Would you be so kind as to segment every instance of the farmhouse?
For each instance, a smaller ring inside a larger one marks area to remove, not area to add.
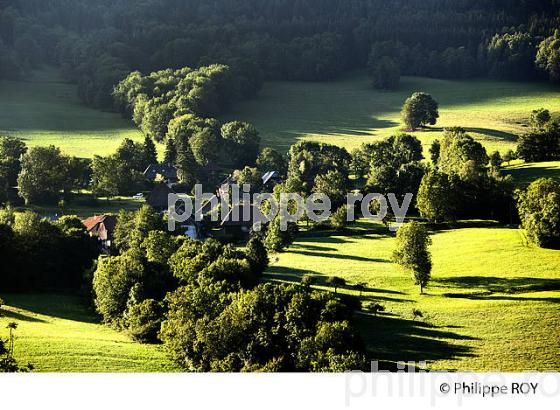
[[[264,217],[260,209],[256,205],[245,206],[242,204],[237,204],[231,208],[227,215],[224,216],[220,225],[225,235],[231,236],[237,239],[247,239],[249,236],[252,228],[258,223],[263,221]]]
[[[262,177],[262,184],[263,188],[269,188],[271,189],[279,183],[282,182],[281,179],[280,173],[277,171],[270,171],[265,173]]]
[[[173,189],[166,183],[158,183],[154,188],[150,194],[146,197],[146,203],[156,210],[158,212],[162,213],[168,211],[168,195],[175,193]]]
[[[143,174],[146,178],[151,181],[155,180],[159,176],[168,183],[177,182],[178,180],[177,170],[174,166],[168,165],[154,164],[150,164]]]
[[[105,251],[109,251],[112,245],[114,231],[117,223],[117,216],[113,215],[101,215],[97,216],[93,216],[82,221],[82,222],[85,227],[88,234],[92,237],[97,237],[102,247]]]

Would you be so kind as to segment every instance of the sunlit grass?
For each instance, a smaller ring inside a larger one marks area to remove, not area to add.
[[[267,82],[257,99],[237,104],[226,118],[252,121],[262,134],[265,144],[286,151],[295,141],[303,139],[325,142],[343,146],[350,150],[365,142],[371,142],[392,134],[400,129],[400,110],[405,99],[414,91],[430,92],[440,104],[440,119],[436,126],[415,133],[427,148],[434,139],[441,137],[443,127],[461,126],[484,144],[489,151],[497,150],[504,152],[515,147],[517,135],[525,132],[530,111],[544,106],[556,114],[560,113],[560,89],[545,83],[500,82],[484,80],[454,81],[412,77],[404,77],[398,90],[394,92],[382,92],[371,89],[368,78],[362,74],[351,74],[344,79],[327,83]]]
[[[137,140],[142,140],[141,134],[130,121],[122,118],[119,114],[106,112],[87,107],[78,99],[76,86],[64,81],[56,71],[49,69],[38,71],[27,81],[0,81],[0,133],[21,137],[29,146],[42,145],[55,145],[60,147],[65,153],[82,157],[92,157],[96,155],[105,155],[113,153],[125,137]]]
[[[473,227],[434,232],[432,250],[434,264],[431,283],[425,295],[420,295],[410,276],[390,261],[396,240],[382,225],[361,221],[349,234],[331,236],[308,234],[301,238],[285,253],[279,254],[268,271],[267,280],[298,282],[305,273],[319,276],[318,289],[333,291],[323,283],[327,276],[341,276],[350,284],[365,282],[368,289],[363,294],[363,302],[378,302],[385,306],[386,312],[378,317],[360,314],[358,320],[370,351],[370,358],[393,362],[401,360],[427,361],[430,369],[489,371],[557,370],[560,365],[558,353],[560,346],[560,251],[539,249],[528,245],[522,230],[494,226]],[[420,309],[425,315],[424,319],[413,321],[412,308]],[[358,295],[358,291],[349,286],[341,292]]]
[[[15,356],[22,364],[31,363],[36,371],[45,372],[154,372],[173,371],[175,368],[165,354],[161,345],[145,345],[134,342],[124,334],[100,324],[97,317],[87,310],[82,301],[76,297],[47,294],[41,295],[0,295],[4,300],[6,305],[0,311],[0,336],[7,337],[6,324],[13,321],[19,323],[16,331]]]
[[[560,161],[552,161],[550,162],[545,162],[522,164],[517,164],[510,166],[504,168],[503,172],[512,176],[517,186],[524,188],[536,179],[543,177],[552,178],[560,182]]]

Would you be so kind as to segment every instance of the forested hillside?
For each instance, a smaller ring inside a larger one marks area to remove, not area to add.
[[[371,65],[383,57],[392,59],[402,74],[451,78],[479,76],[524,80],[540,76],[558,80],[558,37],[554,37],[554,28],[558,27],[560,3],[556,0],[421,0],[386,1],[382,0],[146,0],[142,1],[130,0],[0,0],[0,78],[24,78],[30,69],[44,63],[60,66],[67,78],[79,84],[80,97],[90,105],[112,109],[111,88],[134,69],[146,73],[167,68],[198,67],[216,63],[229,65],[236,77],[237,89],[240,98],[255,96],[264,79],[284,79],[318,81],[335,78],[347,70]]]

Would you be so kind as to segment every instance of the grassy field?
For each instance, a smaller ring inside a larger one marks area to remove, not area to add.
[[[546,162],[522,164],[513,165],[504,168],[503,172],[512,176],[515,182],[515,184],[521,188],[525,188],[533,181],[541,177],[552,178],[559,182],[560,182],[560,161],[553,161],[551,162]]]
[[[36,71],[28,82],[0,81],[0,133],[21,137],[29,146],[53,144],[60,147],[64,152],[81,157],[91,157],[95,154],[102,155],[113,153],[124,137],[141,140],[141,134],[130,121],[123,119],[118,114],[104,112],[87,107],[78,99],[76,86],[66,82],[53,70]]]
[[[267,280],[299,282],[304,274],[318,275],[318,289],[333,290],[323,285],[327,276],[340,276],[350,284],[367,282],[367,288],[362,297],[363,302],[380,302],[387,310],[378,318],[368,314],[358,314],[358,320],[372,358],[385,362],[406,361],[427,361],[429,369],[475,371],[559,370],[560,362],[558,354],[560,347],[560,251],[539,249],[529,246],[522,231],[482,223],[433,233],[433,264],[432,281],[425,295],[420,295],[410,276],[390,261],[396,240],[382,225],[369,221],[361,221],[347,234],[330,236],[323,233],[305,233],[288,252],[277,255],[267,273]],[[420,309],[424,314],[424,319],[413,321],[412,308]],[[341,292],[358,295],[350,285]]]
[[[441,119],[436,126],[416,133],[426,147],[441,134],[443,127],[459,125],[464,127],[490,150],[498,149],[503,152],[515,146],[516,136],[526,130],[526,122],[531,110],[542,107],[548,108],[555,114],[560,114],[560,89],[544,83],[525,83],[482,81],[456,81],[409,77],[403,77],[399,90],[395,92],[382,92],[371,89],[367,76],[355,72],[341,80],[322,83],[292,82],[267,82],[257,99],[235,105],[232,112],[221,120],[241,119],[254,123],[261,133],[264,145],[272,146],[285,151],[297,140],[306,139],[332,143],[344,146],[350,150],[364,142],[373,141],[392,134],[400,128],[400,109],[405,99],[414,91],[430,92],[440,104]],[[124,137],[140,140],[141,135],[131,122],[123,119],[118,114],[104,112],[86,107],[78,98],[75,86],[64,81],[54,70],[46,69],[35,72],[28,82],[0,82],[0,133],[18,136],[25,139],[29,146],[55,144],[69,154],[85,157],[112,153]]]
[[[45,372],[165,372],[176,370],[165,354],[161,346],[139,344],[134,342],[125,335],[100,324],[98,318],[82,305],[81,300],[75,297],[52,295],[9,295],[0,295],[6,304],[0,311],[0,336],[7,336],[6,326],[8,322],[17,321],[15,353],[17,359],[23,363],[32,362],[36,371]]]
[[[267,82],[257,99],[236,105],[226,119],[239,119],[252,122],[261,133],[265,144],[285,151],[297,140],[304,139],[332,143],[351,149],[365,142],[374,141],[392,134],[400,128],[400,110],[405,99],[414,91],[430,92],[440,105],[440,119],[435,127],[416,133],[426,147],[441,134],[443,127],[461,126],[478,139],[490,150],[504,151],[515,147],[516,136],[526,131],[525,125],[532,109],[546,107],[556,114],[560,113],[560,88],[543,83],[524,83],[485,81],[456,81],[409,77],[402,78],[399,90],[395,92],[380,92],[370,88],[368,78],[362,74],[353,74],[342,80],[325,83]]]

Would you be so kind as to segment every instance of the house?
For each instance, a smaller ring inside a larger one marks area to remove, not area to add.
[[[263,187],[272,188],[279,183],[282,182],[281,179],[280,173],[277,171],[269,171],[262,176],[262,183]]]
[[[204,226],[202,222],[197,222],[192,215],[187,221],[179,224],[179,230],[184,233],[185,236],[191,239],[196,240],[200,240],[204,239],[207,235],[206,235],[204,230]]]
[[[260,209],[254,205],[250,205],[248,209],[242,204],[237,204],[232,207],[226,216],[223,217],[220,225],[223,231],[226,235],[241,239],[245,239],[249,237],[252,228],[259,222],[263,223],[265,222],[265,218]],[[244,211],[248,213],[248,215],[244,215]]]
[[[92,237],[97,237],[103,249],[107,251],[111,248],[114,236],[114,232],[117,222],[117,216],[111,215],[96,215],[98,216],[93,216],[82,221],[82,222],[85,227],[88,234]]]
[[[168,202],[168,195],[175,193],[173,189],[166,183],[158,183],[154,188],[150,194],[146,197],[146,203],[159,212],[162,213],[167,211],[169,207]]]
[[[143,174],[146,178],[151,181],[155,180],[157,176],[161,177],[168,183],[170,183],[178,181],[178,177],[177,170],[174,166],[168,165],[154,164],[150,164]]]

